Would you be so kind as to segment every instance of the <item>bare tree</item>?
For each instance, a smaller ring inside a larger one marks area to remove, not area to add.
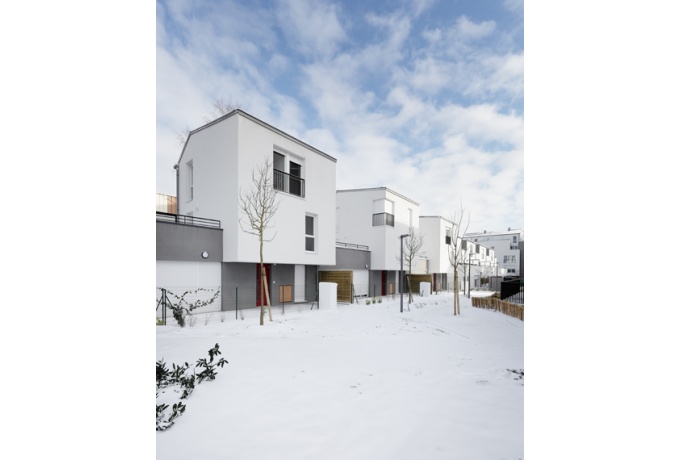
[[[488,262],[485,262],[483,266],[482,264],[480,276],[480,287],[485,284],[486,284],[486,291],[490,290],[490,279],[492,272],[492,268]]]
[[[232,103],[230,98],[228,102],[222,97],[218,97],[213,103],[213,112],[204,118],[205,123],[209,123],[226,114],[236,109],[241,107],[239,103],[233,104]],[[183,130],[175,132],[179,147],[183,147],[187,140],[191,131],[187,126]]]
[[[466,212],[461,203],[459,211],[450,219],[453,223],[451,238],[451,242],[448,253],[451,266],[452,264],[454,275],[454,315],[460,315],[459,283],[458,278],[458,274],[459,266],[464,263],[466,252],[463,246],[463,241],[462,236],[464,236],[469,226],[469,213],[466,220],[464,216]],[[462,226],[464,219],[466,221],[464,230]]]
[[[260,299],[261,303],[260,320],[260,325],[264,325],[264,305],[266,301],[270,321],[273,321],[271,309],[271,305],[263,254],[264,242],[270,242],[275,238],[276,233],[269,239],[264,238],[265,233],[272,225],[271,221],[275,214],[280,203],[276,201],[277,192],[274,188],[271,174],[272,164],[270,159],[266,157],[265,162],[252,170],[251,186],[248,191],[239,191],[240,210],[245,215],[245,219],[239,219],[239,224],[244,232],[258,236],[259,240],[260,262]]]
[[[413,226],[410,226],[408,230],[408,237],[404,237],[404,250],[403,257],[408,269],[407,285],[408,293],[408,305],[413,301],[410,282],[411,283],[412,268],[413,264],[417,257],[423,255],[422,248],[424,239],[422,234],[416,232]],[[399,255],[396,259],[400,261]]]
[[[206,124],[236,109],[241,107],[239,103],[232,104],[231,98],[226,102],[223,97],[220,97],[213,102],[213,107],[214,111],[207,117],[205,117]]]
[[[188,139],[189,135],[191,131],[189,127],[185,127],[183,130],[179,131],[175,131],[175,132],[177,143],[182,149],[184,145],[185,145]]]

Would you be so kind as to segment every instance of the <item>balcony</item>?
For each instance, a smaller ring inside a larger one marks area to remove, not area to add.
[[[191,216],[174,214],[156,211],[156,222],[165,222],[183,225],[195,226],[221,229],[221,223],[219,220],[209,219]]]
[[[394,227],[394,215],[385,212],[383,213],[379,213],[373,214],[373,226],[389,226]]]
[[[274,169],[273,184],[275,190],[280,191],[303,198],[305,197],[305,180],[299,177],[291,175],[280,170]]]

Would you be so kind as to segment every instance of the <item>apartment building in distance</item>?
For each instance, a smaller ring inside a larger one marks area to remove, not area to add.
[[[522,229],[514,229],[508,228],[508,231],[493,231],[473,232],[466,233],[463,238],[474,243],[478,243],[481,245],[494,251],[500,269],[503,269],[506,276],[523,278],[523,233]]]

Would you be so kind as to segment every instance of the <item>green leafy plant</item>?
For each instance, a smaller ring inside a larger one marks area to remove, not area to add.
[[[203,358],[199,359],[193,368],[186,362],[182,365],[173,364],[170,370],[162,359],[156,362],[156,377],[157,381],[156,392],[156,398],[172,389],[175,393],[181,393],[179,399],[184,401],[194,390],[197,383],[201,383],[206,380],[215,380],[217,374],[216,368],[228,363],[225,359],[221,358],[215,362],[215,358],[220,355],[219,344],[216,343],[214,347],[208,351],[209,359]],[[186,409],[186,405],[179,401],[173,404],[171,414],[166,415],[165,411],[169,406],[164,403],[156,405],[156,431],[163,431],[174,425],[176,419],[183,414]],[[204,369],[196,375],[196,368]]]
[[[156,321],[156,325],[159,326],[161,326],[166,325],[165,321],[160,318],[157,317]]]
[[[366,305],[370,305],[371,303],[371,299],[366,299]]]

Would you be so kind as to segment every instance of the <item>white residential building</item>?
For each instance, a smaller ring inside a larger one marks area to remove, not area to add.
[[[317,271],[319,265],[335,265],[336,250],[335,239],[336,159],[239,109],[237,109],[190,133],[176,167],[178,176],[177,206],[179,215],[220,220],[223,236],[221,259],[222,263],[222,287],[241,286],[241,299],[250,294],[259,297],[257,264],[260,256],[258,236],[247,233],[243,229],[250,230],[240,209],[239,195],[250,190],[253,172],[268,159],[273,167],[270,171],[279,206],[272,222],[272,228],[265,233],[265,239],[274,239],[264,243],[264,253],[273,304],[280,300],[278,286],[294,286],[294,301],[313,301],[316,295]]]
[[[490,283],[491,278],[504,276],[506,272],[504,268],[500,268],[500,265],[495,255],[495,251],[478,243],[467,240],[462,240],[461,244],[463,249],[463,265],[464,275],[461,279],[461,288],[467,290],[470,288],[475,289],[479,288],[484,284]]]
[[[336,238],[338,242],[365,245],[369,248],[371,255],[369,278],[370,296],[387,295],[399,292],[398,275],[400,268],[401,235],[407,234],[409,227],[413,227],[417,234],[419,230],[419,203],[385,187],[360,189],[338,190],[336,194]],[[412,268],[412,274],[427,274],[427,262],[423,259],[419,259]]]
[[[455,224],[449,220],[440,216],[420,216],[419,222],[420,232],[423,236],[423,252],[427,254],[428,262],[428,270],[433,276],[432,290],[435,291],[453,289],[453,270],[449,255],[450,247],[453,242],[452,237]]]
[[[424,237],[424,249],[428,258],[429,271],[433,276],[433,290],[453,289],[454,276],[449,254],[455,232],[455,224],[451,221],[440,216],[420,216],[420,230]],[[464,240],[460,236],[457,240],[457,244],[460,249],[461,257],[458,267],[459,290],[467,292],[468,287],[478,288],[491,277],[497,276],[504,271],[499,269],[494,250],[484,246],[480,243],[476,243]]]
[[[494,251],[496,259],[498,260],[499,276],[522,276],[520,265],[523,255],[520,250],[520,242],[523,241],[523,233],[521,229],[509,229],[507,231],[499,232],[474,232],[465,234],[464,239],[484,246]]]

